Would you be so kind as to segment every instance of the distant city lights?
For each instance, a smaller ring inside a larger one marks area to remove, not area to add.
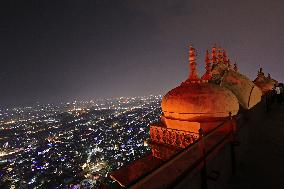
[[[160,104],[161,96],[151,96],[147,97],[122,97],[113,99],[95,100],[83,102],[79,101],[64,103],[57,105],[50,104],[6,109],[0,109],[0,187],[19,188],[81,188],[94,187],[102,184],[112,185],[113,181],[109,180],[108,173],[150,152],[147,142],[147,138],[149,138],[149,124],[158,121],[161,113]]]

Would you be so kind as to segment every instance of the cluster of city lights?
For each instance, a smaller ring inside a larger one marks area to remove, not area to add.
[[[112,99],[105,99],[83,102],[78,101],[56,105],[51,104],[45,105],[37,105],[30,107],[13,108],[0,110],[0,188],[4,187],[13,188],[80,188],[84,188],[90,185],[95,187],[101,184],[112,185],[112,181],[108,177],[108,173],[150,152],[150,150],[145,141],[149,138],[149,124],[153,122],[157,122],[161,113],[160,104],[161,96],[150,96],[148,97],[124,97]]]

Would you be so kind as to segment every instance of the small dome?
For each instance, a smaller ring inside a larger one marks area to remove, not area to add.
[[[238,99],[238,101],[243,108],[245,109],[249,109],[253,107],[261,101],[262,92],[261,91],[248,77],[232,70],[229,70],[224,72],[220,85],[221,86],[226,88],[233,92]]]
[[[274,85],[277,84],[277,81],[276,81],[272,79],[268,79],[264,81],[260,81],[260,82],[258,81],[254,82],[256,86],[257,85],[261,90],[262,92],[262,94],[264,94],[273,89]]]
[[[235,70],[237,70],[237,66],[235,65],[236,68],[232,69],[227,65],[223,64],[218,64],[213,67],[212,74],[213,75],[210,81],[217,84],[220,84],[220,86],[228,89],[234,93],[234,94],[237,98],[240,105],[245,109],[249,109],[253,107],[258,103],[261,101],[262,92],[261,91],[251,80],[244,75]]]
[[[175,88],[170,91],[163,97],[161,105],[163,113],[165,118],[169,119],[173,119],[189,121],[196,121],[198,122],[207,121],[212,118],[221,118],[228,117],[230,111],[234,115],[236,115],[239,109],[239,105],[238,100],[233,93],[229,90],[223,87],[218,86],[218,85],[206,82],[196,83],[184,82],[179,86]]]
[[[262,70],[262,68],[260,68],[260,70],[258,72],[257,78],[253,81],[255,84],[256,85],[260,88],[263,94],[264,94],[273,89],[274,85],[278,83],[278,82],[270,77],[270,74],[268,74],[268,77],[265,76]]]

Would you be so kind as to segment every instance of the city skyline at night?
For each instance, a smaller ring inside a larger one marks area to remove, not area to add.
[[[70,102],[58,105],[50,104],[45,105],[39,104],[34,106],[13,108],[9,109],[0,109],[0,188],[67,188],[71,188],[79,186],[85,180],[90,181],[95,187],[101,184],[114,185],[108,176],[109,172],[114,170],[150,152],[149,148],[146,141],[149,135],[149,123],[157,122],[161,113],[160,106],[161,96],[149,96],[147,97],[140,97],[108,99],[103,100]]]

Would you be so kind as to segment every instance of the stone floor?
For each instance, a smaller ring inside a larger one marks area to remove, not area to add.
[[[284,188],[284,104],[279,104],[274,103],[271,107],[270,111],[266,114],[264,111],[258,112],[253,112],[249,115],[249,119],[245,126],[249,126],[249,140],[247,144],[245,144],[245,152],[243,156],[238,160],[237,173],[232,179],[230,183],[230,188],[235,189],[255,189],[264,188],[268,189],[279,188]]]

